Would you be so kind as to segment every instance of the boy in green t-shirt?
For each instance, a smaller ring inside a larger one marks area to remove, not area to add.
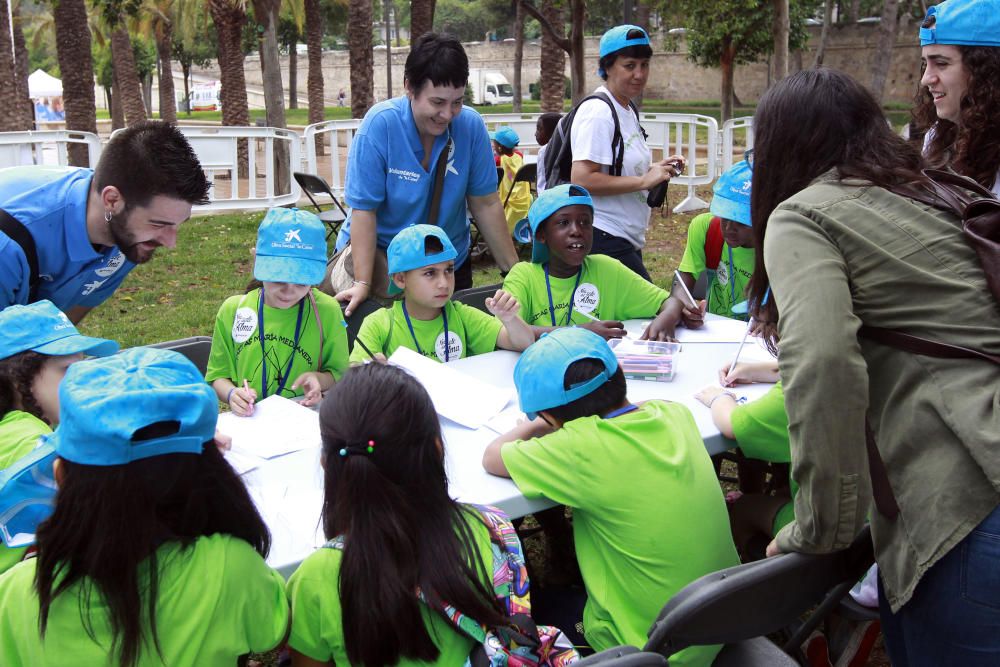
[[[588,600],[582,614],[586,641],[597,651],[624,644],[643,646],[648,629],[664,604],[682,588],[702,575],[738,564],[721,489],[691,412],[680,404],[656,400],[634,405],[627,400],[625,378],[612,351],[601,337],[580,327],[566,327],[545,335],[522,355],[513,371],[521,408],[532,419],[492,442],[484,452],[484,468],[492,474],[511,477],[526,498],[544,498],[573,508],[573,533]],[[687,649],[671,657],[671,665],[709,665],[720,647],[702,646]]]
[[[669,295],[665,290],[642,278],[616,259],[603,255],[590,255],[593,238],[593,202],[586,189],[572,184],[564,184],[544,191],[532,205],[528,215],[533,240],[532,261],[516,263],[504,281],[504,286],[520,303],[522,318],[533,327],[536,335],[563,326],[582,326],[608,339],[624,337],[623,320],[637,318],[655,318],[642,337],[662,341],[673,334],[673,325],[666,317],[665,309]]]
[[[750,209],[752,170],[745,160],[734,165],[717,180],[713,188],[714,195],[709,212],[695,217],[689,225],[686,249],[677,271],[689,292],[703,272],[708,271],[707,302],[697,304],[693,309],[682,287],[675,285],[664,311],[667,326],[671,336],[678,323],[693,329],[703,325],[705,311],[726,317],[746,319],[746,310],[743,305],[745,289],[753,272],[755,256]]]
[[[390,296],[403,292],[403,298],[395,302],[391,308],[379,310],[367,316],[361,326],[350,360],[353,364],[368,360],[370,352],[382,361],[400,347],[412,349],[424,356],[443,362],[492,351],[497,348],[521,351],[533,342],[534,334],[518,315],[518,302],[509,294],[500,289],[485,302],[495,318],[475,308],[450,300],[454,290],[454,260],[457,254],[450,240],[439,226],[420,224],[401,230],[387,248]]]

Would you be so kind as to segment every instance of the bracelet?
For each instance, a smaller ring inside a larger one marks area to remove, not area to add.
[[[227,405],[231,405],[231,397],[234,391],[236,391],[237,387],[233,386],[229,391],[227,395]]]
[[[737,403],[740,403],[740,399],[731,391],[723,391],[715,396],[708,402],[707,407],[711,408],[718,399],[723,396],[727,396]]]
[[[370,288],[371,286],[370,282],[356,279],[354,279],[353,282],[354,285],[360,284],[365,285],[365,286]]]

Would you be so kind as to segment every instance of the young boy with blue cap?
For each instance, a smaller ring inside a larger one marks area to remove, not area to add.
[[[0,329],[3,333],[0,343],[0,473],[31,452],[38,444],[40,437],[51,432],[59,417],[59,384],[70,365],[88,356],[108,356],[118,351],[118,344],[113,341],[81,335],[66,315],[46,299],[26,305],[12,305],[0,311]],[[0,545],[0,574],[23,558],[25,549]]]
[[[641,646],[662,605],[687,584],[704,574],[738,564],[722,493],[691,412],[680,404],[655,400],[636,405],[628,401],[624,376],[611,349],[599,335],[574,326],[548,333],[523,353],[513,372],[521,408],[531,419],[490,443],[484,454],[483,465],[490,474],[511,477],[526,498],[544,498],[573,508],[573,529],[578,559],[588,598],[582,615],[586,641],[597,651],[624,644]],[[692,647],[671,658],[671,665],[708,665],[720,647]]]
[[[519,221],[525,218],[532,201],[530,186],[527,181],[515,182],[516,175],[523,165],[523,157],[520,152],[513,150],[518,146],[520,139],[516,132],[508,126],[503,126],[490,135],[498,167],[502,168],[503,176],[499,183],[498,192],[500,200],[504,205],[504,210],[509,229],[513,234],[514,227]]]
[[[255,282],[246,294],[229,297],[220,308],[216,320],[206,378],[213,386],[220,401],[227,403],[234,413],[241,416],[252,414],[254,401],[276,394],[291,398],[302,396],[304,405],[314,405],[349,365],[346,327],[340,306],[334,298],[314,288],[325,276],[327,247],[323,223],[312,213],[298,209],[274,208],[267,213],[258,230],[254,267]]]
[[[708,272],[707,303],[689,304],[683,287],[675,285],[666,309],[668,327],[672,337],[675,326],[681,323],[693,328],[702,326],[705,311],[730,318],[746,319],[745,290],[753,272],[755,255],[750,208],[752,169],[747,160],[742,160],[722,174],[713,187],[714,194],[709,213],[698,215],[689,224],[686,248],[678,269],[685,286],[689,292],[703,272]]]
[[[582,186],[563,184],[543,191],[532,206],[528,216],[533,242],[531,263],[521,262],[514,266],[504,281],[504,289],[514,296],[520,304],[522,318],[539,333],[563,326],[581,326],[608,338],[621,338],[625,333],[622,320],[637,318],[655,318],[644,333],[643,338],[664,340],[666,328],[663,310],[668,298],[666,291],[642,278],[619,261],[606,255],[590,255],[594,235],[592,198]]]
[[[419,224],[402,230],[390,243],[387,251],[390,294],[404,294],[391,308],[377,311],[367,316],[361,326],[350,361],[360,363],[366,361],[370,352],[380,359],[389,356],[399,347],[406,347],[426,357],[445,363],[465,357],[492,351],[498,348],[521,351],[534,341],[532,330],[519,318],[517,301],[501,289],[485,302],[495,318],[475,308],[450,300],[454,290],[454,263],[457,253],[446,233],[438,226]]]
[[[20,521],[24,507],[37,508],[46,493],[54,502],[52,513],[36,530],[38,557],[18,564],[0,577],[0,665],[205,665],[234,664],[242,654],[271,650],[286,636],[289,618],[282,577],[263,562],[271,539],[242,481],[213,443],[218,407],[214,393],[191,362],[174,351],[135,347],[114,356],[73,364],[60,387],[60,425],[41,445],[0,477],[0,508],[6,533],[24,535]]]

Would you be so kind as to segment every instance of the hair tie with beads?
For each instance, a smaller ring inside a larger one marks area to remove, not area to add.
[[[373,453],[375,444],[375,440],[368,440],[367,445],[359,446],[348,446],[340,449],[339,452],[340,456],[345,457],[349,455],[369,455]]]

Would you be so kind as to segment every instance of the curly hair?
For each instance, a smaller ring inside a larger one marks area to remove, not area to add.
[[[916,95],[912,116],[919,131],[925,132],[934,129],[925,154],[929,166],[940,167],[949,165],[956,171],[972,178],[989,189],[994,186],[1000,166],[1000,123],[995,116],[1000,104],[1000,48],[994,47],[958,45],[963,66],[969,73],[969,82],[960,103],[960,123],[938,118],[932,97],[925,86]]]
[[[35,378],[45,363],[50,357],[42,354],[30,351],[25,351],[4,359],[0,360],[0,418],[12,410],[19,409],[29,413],[42,420],[48,422],[35,398],[32,387]]]

